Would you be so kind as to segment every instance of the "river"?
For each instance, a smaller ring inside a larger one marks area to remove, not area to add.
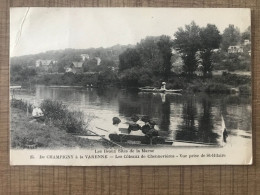
[[[133,114],[140,115],[148,115],[156,122],[159,129],[165,132],[165,136],[169,139],[201,142],[219,144],[222,142],[222,115],[229,134],[229,140],[237,144],[244,140],[251,140],[252,135],[251,112],[251,97],[235,95],[219,95],[197,94],[174,94],[146,93],[133,91],[129,91],[111,88],[107,89],[95,89],[91,88],[87,89],[75,88],[54,88],[37,85],[33,93],[19,92],[15,93],[15,98],[24,100],[34,104],[40,102],[45,99],[49,99],[61,101],[73,110],[82,110],[88,118],[90,116],[94,118],[92,123],[102,128],[106,129],[110,127],[112,122],[112,118],[116,116],[120,118],[122,122],[122,127],[127,127],[127,123]]]

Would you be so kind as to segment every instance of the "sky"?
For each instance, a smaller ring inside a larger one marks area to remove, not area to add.
[[[250,9],[232,8],[163,8],[28,8],[25,7],[21,8],[11,8],[10,13],[10,57],[39,53],[51,50],[58,50],[67,48],[84,49],[93,47],[95,48],[102,47],[106,48],[118,44],[124,45],[131,44],[135,44],[147,36],[153,36],[168,35],[174,38],[174,34],[179,28],[191,23],[193,21],[201,27],[205,27],[208,23],[216,25],[221,33],[229,24],[233,24],[239,28],[242,33],[251,24],[250,13]]]

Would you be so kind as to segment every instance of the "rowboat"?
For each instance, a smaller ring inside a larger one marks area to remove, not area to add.
[[[10,86],[11,91],[12,90],[19,89],[23,88],[20,86]]]
[[[111,141],[121,144],[119,143],[126,143],[140,145],[140,144],[151,145],[158,145],[156,144],[165,145],[171,145],[174,143],[171,141],[165,141],[165,139],[159,136],[150,138],[147,136],[132,135],[124,134],[109,134],[109,137]]]
[[[192,141],[178,140],[172,140],[173,142],[172,146],[179,147],[217,147],[221,146],[219,144],[211,143],[205,143]]]
[[[153,88],[149,88],[143,87],[145,88],[140,88],[138,89],[142,92],[146,92],[161,93],[181,93],[182,91],[182,89],[161,89]]]
[[[165,133],[160,131],[159,132],[159,136],[149,137],[145,135],[132,135],[128,134],[128,132],[127,128],[119,128],[120,133],[119,134],[113,133],[109,133],[109,131],[98,127],[97,126],[96,130],[103,130],[98,134],[92,131],[89,131],[93,133],[92,135],[83,136],[79,136],[79,137],[84,138],[95,140],[104,139],[111,142],[116,145],[123,146],[130,146],[128,145],[135,146],[156,145],[174,147],[220,147],[223,146],[217,143],[208,143],[192,141],[182,140],[169,139],[165,138]]]

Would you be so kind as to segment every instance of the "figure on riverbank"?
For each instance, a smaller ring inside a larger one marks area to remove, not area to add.
[[[44,115],[40,107],[36,106],[33,106],[32,116],[35,120],[36,119],[37,122],[44,122],[45,118],[44,120]]]
[[[226,143],[228,141],[226,140],[228,136],[228,131],[227,133],[226,127],[223,132],[223,141]]]

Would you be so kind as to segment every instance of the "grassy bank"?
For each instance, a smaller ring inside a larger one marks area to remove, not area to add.
[[[185,93],[186,92],[192,92],[194,93],[199,92],[205,92],[211,94],[227,94],[231,93],[234,88],[238,90],[240,94],[250,94],[251,92],[251,80],[250,76],[238,75],[227,73],[226,74],[210,77],[212,78],[203,78],[196,76],[192,78],[188,78],[184,76],[178,76],[176,75],[170,78],[166,86],[169,89],[183,89]],[[158,87],[161,82],[154,86]]]
[[[91,148],[108,147],[107,143],[103,141],[97,141],[80,138],[71,133],[64,124],[58,123],[58,120],[52,120],[52,122],[47,121],[44,123],[38,122],[32,119],[30,113],[27,118],[27,113],[21,103],[16,102],[15,106],[19,105],[19,107],[14,107],[14,104],[12,104],[11,113],[11,144],[12,148],[31,148],[29,147],[38,148],[69,148],[78,147],[82,148],[86,147],[87,148]],[[82,130],[80,134],[78,131],[78,135],[85,134]],[[71,122],[67,124],[72,124]]]

